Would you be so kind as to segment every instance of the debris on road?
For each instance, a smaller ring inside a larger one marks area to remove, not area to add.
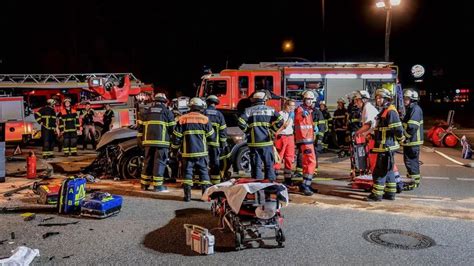
[[[24,221],[30,221],[34,219],[35,219],[36,215],[35,213],[27,212],[28,213],[24,213],[19,216],[23,217]]]
[[[14,254],[10,257],[6,259],[1,259],[0,261],[0,265],[28,265],[33,261],[35,257],[39,256],[39,250],[37,249],[32,249],[25,246],[20,246],[13,250]]]
[[[42,224],[38,224],[38,226],[50,227],[55,226],[65,226],[70,225],[77,224],[80,222],[78,221],[74,221],[76,222],[64,223],[50,223]]]
[[[42,235],[43,240],[44,239],[45,239],[51,236],[61,234],[58,232],[48,232]]]

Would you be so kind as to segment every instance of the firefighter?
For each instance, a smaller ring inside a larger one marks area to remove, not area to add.
[[[394,166],[394,151],[400,148],[398,141],[403,142],[404,137],[402,124],[396,108],[392,103],[392,94],[386,89],[378,89],[376,92],[376,105],[382,108],[378,115],[375,130],[375,145],[371,152],[377,153],[376,165],[372,174],[374,182],[371,194],[365,199],[368,201],[381,201],[383,198],[389,200],[395,200],[395,196],[397,191],[395,177],[393,170]]]
[[[348,112],[346,108],[345,107],[345,101],[343,98],[339,98],[337,102],[338,105],[333,117],[334,129],[336,133],[337,141],[337,143],[342,152],[345,152],[347,150],[346,133],[346,132],[348,128]]]
[[[329,148],[329,144],[332,140],[331,136],[333,128],[333,119],[330,114],[325,103],[325,101],[321,101],[320,104],[320,110],[322,113],[326,123],[325,124],[327,130],[324,134],[322,142],[323,151],[325,151]]]
[[[198,171],[201,185],[202,193],[209,187],[211,183],[209,179],[208,166],[208,152],[207,143],[215,142],[215,134],[209,118],[202,114],[205,108],[205,102],[199,98],[195,97],[189,101],[190,112],[181,116],[178,121],[173,133],[174,137],[172,148],[172,154],[176,154],[177,149],[181,148],[181,153],[184,165],[184,201],[191,201],[191,189],[193,185],[193,172],[195,168]]]
[[[220,157],[223,151],[227,144],[227,126],[223,115],[220,111],[216,110],[216,106],[220,102],[217,96],[213,95],[209,95],[206,99],[206,102],[208,106],[204,112],[204,113],[209,119],[213,127],[215,134],[215,141],[208,143],[209,147],[209,158],[211,183],[215,185],[220,183],[221,179],[220,172]]]
[[[114,112],[111,108],[110,104],[106,104],[105,107],[106,110],[103,115],[103,124],[102,135],[109,131],[112,128],[114,116]]]
[[[294,112],[296,104],[294,100],[290,99],[285,102],[285,106],[284,110],[279,113],[283,118],[283,125],[275,134],[276,138],[275,145],[280,157],[284,163],[284,180],[286,185],[291,185],[292,171],[294,163],[295,157],[295,150],[294,131],[293,127],[294,121]]]
[[[60,119],[59,117],[60,125],[60,131],[63,138],[63,148],[65,156],[71,156],[69,155],[76,156],[77,154],[77,132],[80,127],[78,115],[76,111],[71,108],[71,98],[66,98],[63,103],[65,108],[60,114]]]
[[[405,130],[404,132],[406,139],[406,141],[402,143],[404,158],[404,162],[408,172],[407,176],[411,179],[411,183],[407,184],[404,189],[411,190],[420,186],[421,177],[420,172],[419,161],[420,147],[423,143],[423,114],[422,110],[418,104],[419,97],[417,92],[411,89],[407,89],[403,91],[404,100],[404,104],[406,108],[406,114],[402,121],[403,126]]]
[[[164,174],[168,159],[170,143],[170,137],[176,124],[173,113],[166,106],[167,100],[166,95],[162,93],[157,93],[155,96],[155,102],[145,109],[142,115],[142,120],[138,122],[139,124],[139,131],[138,135],[141,139],[141,144],[145,149],[144,168],[143,166],[141,177],[141,190],[147,190],[152,185],[155,192],[167,192],[167,187],[163,185],[164,179]]]
[[[276,133],[283,123],[283,119],[281,115],[272,108],[265,105],[267,97],[265,92],[260,91],[254,93],[251,99],[252,106],[246,109],[239,119],[238,122],[238,126],[248,135],[247,142],[250,152],[250,158],[252,173],[252,177],[259,179],[268,179],[273,182],[276,178],[274,167],[275,162],[272,137],[270,131],[272,128]],[[262,173],[262,163],[264,167],[264,176]]]
[[[83,111],[82,113],[82,117],[83,137],[84,135],[83,144],[83,150],[85,150],[89,141],[92,145],[94,150],[96,149],[95,132],[95,128],[94,121],[95,113],[91,106],[89,102],[86,102],[86,107]]]
[[[302,178],[294,176],[293,181],[302,181],[300,185],[300,191],[304,193],[304,195],[309,196],[313,195],[313,193],[318,191],[311,188],[314,173],[317,166],[316,156],[314,146],[315,137],[319,129],[317,125],[318,118],[314,108],[312,106],[315,99],[315,96],[313,92],[308,90],[303,93],[303,103],[295,111],[295,119],[294,123],[295,127],[295,140],[298,152],[297,173],[299,166],[302,170]]]
[[[41,126],[41,135],[43,139],[43,148],[42,155],[44,159],[50,158],[54,158],[53,149],[55,141],[55,135],[58,130],[56,122],[57,118],[56,113],[54,107],[55,103],[54,99],[47,99],[47,105],[42,108],[37,112],[35,114],[36,120]]]
[[[316,98],[314,102],[314,112],[317,119],[314,123],[314,127],[318,127],[318,131],[315,137],[314,146],[315,144],[315,151],[317,152],[321,152],[323,148],[322,146],[322,142],[324,137],[324,135],[327,131],[327,121],[324,116],[321,110],[320,111],[319,97],[317,92],[313,90],[313,94],[314,94]],[[316,167],[316,172],[314,173],[317,173],[317,166]],[[316,157],[316,161],[317,161],[317,155]],[[318,165],[318,162],[315,164]]]

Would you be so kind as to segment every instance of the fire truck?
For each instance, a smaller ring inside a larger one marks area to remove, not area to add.
[[[391,63],[380,62],[354,63],[288,62],[264,62],[257,64],[243,64],[237,69],[226,69],[217,74],[209,74],[202,77],[201,84],[198,90],[198,96],[205,97],[211,94],[217,95],[220,99],[219,109],[226,111],[238,110],[243,101],[256,90],[268,90],[271,94],[301,101],[301,95],[304,90],[316,90],[319,94],[319,100],[325,101],[330,111],[336,109],[338,98],[344,97],[357,90],[366,90],[372,93],[378,88],[383,87],[393,91],[398,78],[398,68]],[[280,110],[283,104],[281,100],[268,100],[268,105]]]
[[[346,98],[357,90],[366,90],[373,94],[377,88],[387,88],[396,95],[396,86],[398,79],[398,69],[393,63],[381,62],[369,62],[345,63],[337,62],[333,63],[321,62],[263,62],[256,64],[243,64],[237,69],[226,69],[218,73],[204,75],[201,79],[201,83],[197,91],[197,97],[206,97],[211,94],[219,97],[221,103],[216,107],[224,113],[229,130],[235,135],[231,136],[237,143],[232,149],[232,160],[234,169],[240,171],[250,171],[248,149],[241,131],[237,127],[237,114],[242,113],[250,104],[249,96],[256,90],[267,90],[272,96],[266,104],[278,110],[282,109],[284,97],[296,100],[298,105],[302,100],[302,92],[306,90],[318,91],[319,101],[325,101],[329,111],[334,111],[337,106],[337,99]]]
[[[53,98],[57,100],[56,110],[60,112],[63,107],[62,102],[66,97],[71,98],[73,108],[79,111],[85,107],[85,102],[89,102],[96,112],[95,122],[96,128],[96,139],[100,138],[101,134],[103,109],[105,104],[110,104],[114,112],[115,116],[113,128],[116,128],[136,124],[135,97],[141,94],[153,92],[153,87],[142,82],[131,73],[90,73],[88,74],[0,74],[0,94],[11,97],[17,97],[26,106],[20,110],[24,117],[15,119],[23,123],[20,128],[12,122],[6,124],[6,131],[10,131],[5,141],[9,142],[28,139],[40,139],[41,128],[34,118],[34,112],[46,104],[47,99]],[[3,110],[5,103],[0,100],[0,104]]]

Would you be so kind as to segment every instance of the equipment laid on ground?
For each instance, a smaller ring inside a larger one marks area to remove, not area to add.
[[[72,176],[63,180],[60,190],[59,197],[58,205],[58,209],[60,214],[65,214],[78,213],[80,210],[82,201],[84,200],[86,192],[85,193],[86,178]]]
[[[353,135],[350,143],[351,165],[351,179],[352,177],[351,187],[354,189],[362,189],[368,191],[372,188],[373,182],[372,176],[370,174],[369,150],[365,136],[357,136]]]
[[[31,151],[26,159],[27,163],[27,173],[26,177],[29,179],[35,179],[37,175],[37,158],[35,155],[34,151]]]
[[[116,195],[112,195],[108,193],[102,192],[94,192],[90,198],[84,200],[81,205],[81,216],[85,216],[97,218],[105,218],[116,214],[120,212],[122,205],[123,200],[121,196]]]
[[[253,241],[260,241],[268,239],[275,239],[279,247],[283,247],[285,241],[285,237],[282,230],[283,218],[280,212],[282,205],[287,205],[289,201],[287,188],[281,184],[268,182],[268,180],[242,179],[237,180],[233,179],[232,180],[213,186],[207,189],[202,198],[204,200],[212,201],[211,210],[212,214],[220,218],[220,224],[223,229],[226,226],[234,233],[236,250],[244,248],[246,243]],[[263,229],[274,230],[274,236],[268,237],[262,237],[262,233]]]
[[[209,233],[208,229],[200,226],[188,224],[183,224],[186,231],[186,244],[191,247],[192,250],[198,253],[207,255],[214,254],[214,249],[215,239],[213,235]]]
[[[434,146],[439,147],[444,147],[442,146],[451,147],[455,147],[458,143],[460,139],[453,131],[454,129],[454,110],[449,110],[447,121],[440,121],[437,123],[428,131],[427,136]]]
[[[59,192],[61,187],[60,185],[42,185],[38,187],[37,192],[39,195],[38,203],[43,204],[53,205],[57,204],[59,196]]]

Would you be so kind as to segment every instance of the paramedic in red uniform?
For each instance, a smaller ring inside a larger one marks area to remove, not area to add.
[[[315,134],[317,133],[318,127],[314,125],[314,121],[318,121],[312,106],[315,99],[314,93],[311,91],[305,91],[303,94],[303,104],[298,107],[295,112],[295,118],[294,122],[295,128],[295,141],[300,154],[302,157],[302,162],[303,180],[300,185],[300,189],[306,196],[310,196],[316,191],[311,188],[314,171],[316,167],[316,156],[314,148],[314,144]]]
[[[291,184],[292,172],[293,167],[295,158],[295,143],[293,131],[294,118],[295,100],[290,99],[285,102],[285,109],[279,113],[283,118],[283,126],[275,133],[276,137],[275,146],[284,164],[284,174],[285,184],[289,185]]]

